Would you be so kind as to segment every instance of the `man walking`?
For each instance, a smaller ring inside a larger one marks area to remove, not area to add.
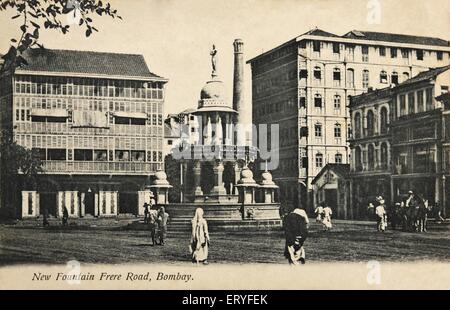
[[[377,218],[377,227],[378,231],[384,232],[387,226],[387,216],[385,207],[385,203],[384,199],[382,199],[379,201],[379,205],[376,207],[375,211]]]
[[[303,245],[307,237],[309,220],[307,215],[305,211],[297,207],[292,212],[285,216],[284,220],[285,236],[286,238],[285,251],[284,255],[288,260],[291,265],[305,264],[305,251]]]

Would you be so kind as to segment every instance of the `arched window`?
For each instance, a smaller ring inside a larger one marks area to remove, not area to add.
[[[334,86],[340,86],[341,80],[341,70],[338,68],[334,68],[333,73],[333,80]]]
[[[354,69],[350,68],[348,69],[347,70],[347,87],[349,88],[353,88],[355,87],[354,80]]]
[[[319,94],[315,94],[314,99],[314,104],[315,108],[322,108],[322,96]]]
[[[391,79],[391,83],[397,85],[399,84],[399,77],[398,73],[394,71],[392,74]]]
[[[373,136],[375,131],[375,125],[374,114],[372,110],[369,110],[367,114],[367,136]]]
[[[334,137],[337,138],[341,138],[342,132],[341,128],[341,124],[337,123],[336,122],[334,129]]]
[[[362,78],[363,88],[369,88],[369,70],[365,69],[367,70],[363,70],[362,74]]]
[[[383,70],[382,72],[381,70],[380,77],[380,83],[383,84],[387,84],[388,82],[388,77],[387,72]]]
[[[386,107],[382,107],[380,110],[380,133],[383,134],[387,133],[388,129],[388,112]]]
[[[380,153],[381,167],[384,171],[385,170],[388,168],[388,148],[386,143],[384,141],[381,145],[380,149]]]
[[[336,154],[335,155],[335,163],[339,163],[338,164],[342,163],[342,154],[338,153]]]
[[[315,137],[319,138],[322,137],[322,124],[320,123],[316,123],[315,126]]]
[[[315,160],[316,168],[322,168],[323,166],[323,154],[319,153],[317,153],[316,156]]]
[[[368,164],[369,170],[374,170],[375,164],[375,150],[373,144],[370,144],[368,147]]]
[[[362,154],[361,149],[358,145],[355,149],[355,170],[358,171],[362,171]]]
[[[357,139],[361,138],[361,115],[360,113],[356,113],[354,119],[354,135],[355,139]]]
[[[335,95],[334,98],[334,109],[336,110],[340,110],[341,108],[341,96],[339,95]]]

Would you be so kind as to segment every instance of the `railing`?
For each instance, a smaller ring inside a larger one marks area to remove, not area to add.
[[[23,132],[29,134],[57,134],[80,133],[102,134],[119,135],[148,136],[154,136],[162,134],[162,126],[156,125],[151,126],[139,125],[122,125],[120,124],[112,125],[108,128],[88,128],[72,127],[72,124],[60,123],[48,123],[35,122],[31,123],[19,123],[16,131],[21,133]]]
[[[71,162],[67,161],[43,161],[43,167],[44,173],[77,173],[100,174],[140,173],[146,173],[155,172],[163,168],[161,163],[133,162],[105,162],[83,161],[75,161]]]
[[[409,165],[405,165],[399,164],[401,165],[395,165],[394,170],[394,175],[410,174],[417,173],[436,173],[437,169],[436,165],[438,165],[434,162],[428,162],[430,163],[422,164],[417,164],[413,167]]]
[[[256,159],[258,154],[258,148],[251,146],[222,145],[221,145],[185,145],[184,147],[171,149],[175,158],[180,159],[190,160],[194,159],[203,160],[214,159],[235,160],[240,159],[244,160],[246,159],[251,161]]]

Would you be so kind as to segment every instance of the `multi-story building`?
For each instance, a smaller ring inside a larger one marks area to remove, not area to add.
[[[348,163],[350,155],[347,142],[347,135],[350,125],[349,115],[347,107],[349,96],[357,95],[371,88],[377,89],[400,83],[432,67],[440,67],[450,63],[450,46],[448,41],[436,38],[362,31],[351,31],[344,35],[340,36],[318,29],[314,29],[295,38],[248,61],[252,68],[252,106],[254,123],[280,124],[280,165],[273,175],[280,186],[281,196],[290,201],[300,200],[305,207],[312,180],[327,163]]]
[[[390,87],[365,93],[351,98],[349,104],[353,133],[349,141],[352,150],[351,173],[351,208],[354,217],[360,218],[365,216],[368,203],[375,203],[375,197],[382,195],[389,206],[401,201],[410,190],[427,200],[433,205],[437,202],[445,206],[448,194],[445,182],[448,162],[445,147],[449,142],[446,134],[445,115],[445,101],[450,83],[450,65],[422,72],[395,87]]]
[[[350,98],[349,108],[351,120],[352,133],[351,137],[348,141],[352,150],[351,157],[351,169],[350,173],[351,183],[351,207],[349,212],[353,218],[360,218],[365,216],[368,202],[375,201],[375,197],[380,195],[388,199],[391,197],[390,190],[391,175],[392,171],[390,155],[391,155],[391,140],[389,123],[392,117],[391,112],[391,87],[371,91]]]
[[[176,114],[169,114],[165,121],[165,132],[164,136],[165,140],[164,156],[168,155],[172,153],[174,147],[179,147],[183,143],[195,145],[199,142],[200,138],[198,117],[194,114],[195,110],[193,109],[188,109]]]
[[[443,192],[444,162],[442,146],[443,142],[443,127],[442,122],[443,104],[435,98],[447,93],[450,86],[450,66],[445,66],[420,73],[415,77],[405,82],[393,89],[392,105],[394,118],[390,125],[392,137],[392,162],[394,167],[392,178],[392,201],[398,201],[411,190],[428,200],[433,204],[437,201],[443,201]]]
[[[44,172],[40,175],[37,188],[23,188],[18,190],[21,201],[15,203],[17,217],[33,217],[43,213],[45,208],[51,216],[60,216],[66,207],[71,217],[90,216],[113,216],[121,214],[137,214],[142,212],[138,206],[143,191],[157,171],[163,169],[163,120],[164,86],[167,80],[150,72],[143,57],[139,55],[44,49],[32,49],[23,54],[27,64],[4,73],[1,78],[0,98],[3,129],[10,130],[18,144],[39,152]]]
[[[435,98],[442,103],[443,109],[442,121],[443,125],[442,142],[442,153],[443,161],[442,159],[443,169],[442,182],[443,194],[441,204],[444,208],[443,216],[446,217],[450,215],[450,92]]]

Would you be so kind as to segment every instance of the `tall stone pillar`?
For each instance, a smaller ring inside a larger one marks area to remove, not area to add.
[[[83,217],[85,216],[85,197],[86,195],[83,191],[80,195],[80,216]]]
[[[241,124],[243,116],[244,96],[243,92],[244,90],[244,68],[243,51],[243,47],[244,43],[241,39],[237,39],[233,42],[234,50],[234,65],[233,88],[233,109],[238,112],[236,124]]]
[[[224,166],[222,162],[220,161],[216,161],[213,169],[215,177],[215,185],[212,191],[213,194],[218,195],[226,195],[226,190],[223,184],[223,176]]]
[[[194,173],[194,196],[202,196],[203,194],[201,187],[201,161],[196,161],[195,160],[193,169]]]
[[[238,163],[237,162],[234,164],[235,176],[235,181],[233,185],[233,189],[232,194],[234,195],[238,195],[238,191],[236,185],[237,185],[239,180],[240,180],[241,168],[240,168]]]
[[[35,191],[23,191],[21,192],[22,196],[22,210],[21,214],[22,218],[26,218],[35,217],[39,215],[37,205],[38,205],[37,198],[37,192]]]

